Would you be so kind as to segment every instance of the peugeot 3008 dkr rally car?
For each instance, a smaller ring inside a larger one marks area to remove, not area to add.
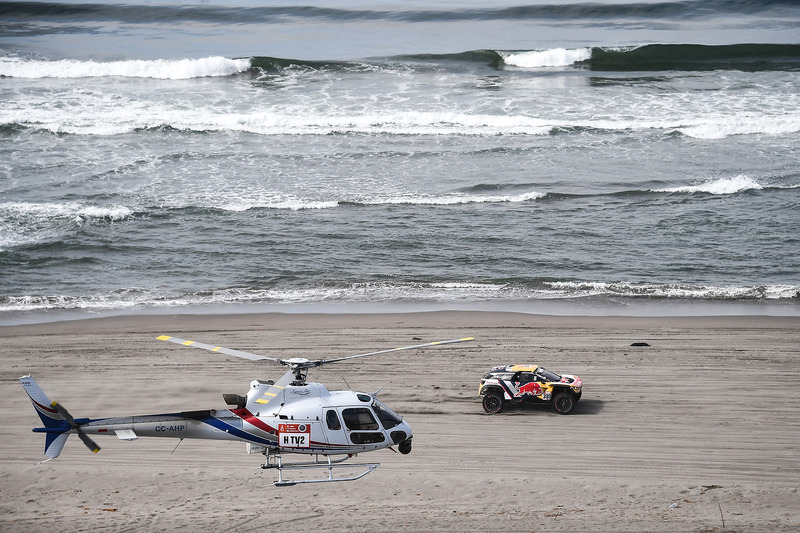
[[[582,379],[573,375],[559,375],[540,366],[528,364],[494,366],[481,380],[479,388],[479,395],[483,396],[482,402],[484,410],[488,413],[494,414],[502,411],[507,401],[515,403],[531,402],[544,403],[552,403],[556,411],[561,414],[569,414],[573,409],[581,396]]]

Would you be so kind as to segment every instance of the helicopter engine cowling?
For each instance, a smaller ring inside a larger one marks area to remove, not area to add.
[[[223,398],[227,405],[231,406],[235,406],[240,409],[244,408],[247,402],[247,398],[238,394],[229,394],[225,393],[227,394],[223,394]]]

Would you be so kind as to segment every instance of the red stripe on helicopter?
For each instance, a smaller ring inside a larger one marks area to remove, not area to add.
[[[37,402],[31,397],[29,395],[29,397],[34,405],[39,409],[48,413],[57,414],[57,411],[53,408],[44,405]]]
[[[235,409],[231,410],[232,413],[240,418],[244,421],[268,433],[272,433],[277,434],[278,432],[276,429],[270,426],[254,415],[245,408]]]
[[[277,435],[278,431],[261,420],[261,419],[254,415],[245,408],[233,409],[230,412],[244,421],[268,433]],[[339,444],[324,442],[311,441],[311,444],[319,447],[323,447],[327,446],[331,448],[349,448],[351,445],[343,444]]]

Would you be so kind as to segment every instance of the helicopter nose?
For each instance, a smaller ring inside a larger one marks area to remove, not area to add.
[[[401,422],[390,434],[393,444],[398,445],[409,450],[403,453],[409,452],[412,435],[411,426],[405,422]]]
[[[390,435],[392,442],[396,445],[412,437],[412,433],[410,425],[407,422],[403,421],[396,426],[393,430]]]

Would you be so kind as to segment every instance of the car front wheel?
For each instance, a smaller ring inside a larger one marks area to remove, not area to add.
[[[505,402],[503,397],[497,393],[491,392],[486,394],[483,398],[482,404],[484,409],[487,413],[494,414],[499,413],[502,411]]]
[[[555,409],[558,413],[566,415],[570,413],[573,409],[575,405],[576,401],[574,396],[570,393],[562,392],[555,396],[553,403]]]

